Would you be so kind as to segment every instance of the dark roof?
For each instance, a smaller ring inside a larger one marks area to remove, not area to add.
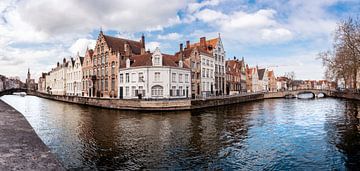
[[[79,56],[81,65],[83,65],[84,57],[80,57]]]
[[[258,78],[259,80],[263,80],[264,75],[265,73],[265,69],[258,69]]]
[[[103,35],[107,44],[113,51],[117,51],[124,52],[124,44],[129,44],[132,51],[132,53],[136,54],[140,54],[141,52],[141,46],[142,46],[141,42],[125,39],[114,37],[106,35]]]

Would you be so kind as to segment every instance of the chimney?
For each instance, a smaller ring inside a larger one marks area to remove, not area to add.
[[[201,37],[200,40],[200,46],[206,49],[206,37]]]
[[[141,39],[141,54],[145,54],[146,53],[145,48],[145,38],[144,34],[142,34]]]
[[[180,43],[180,52],[184,51],[183,50],[183,45],[184,44]]]
[[[236,56],[234,56],[233,59],[236,60]]]
[[[59,67],[60,63],[58,61],[57,63],[57,67]]]
[[[188,39],[186,42],[186,49],[189,49],[190,47],[190,41]]]
[[[64,65],[66,62],[66,58],[64,58],[63,61]]]
[[[129,46],[128,42],[125,42],[124,46],[125,56],[128,56],[126,57],[130,56],[130,44]]]

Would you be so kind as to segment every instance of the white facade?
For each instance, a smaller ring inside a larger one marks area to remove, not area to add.
[[[70,60],[67,68],[66,79],[66,95],[71,96],[81,96],[82,94],[82,60],[80,56],[78,54],[77,56],[74,60],[72,59]]]
[[[201,63],[201,82],[200,91],[202,96],[204,97],[208,96],[214,92],[215,90],[215,78],[214,65],[215,61],[213,57],[202,54],[200,55]]]
[[[182,67],[182,62],[180,61],[178,66],[163,66],[163,55],[157,47],[156,49],[151,55],[151,66],[138,66],[132,67],[130,64],[130,59],[127,59],[125,68],[121,68],[119,72],[119,92],[118,97],[125,99],[136,99],[140,97],[146,99],[156,99],[179,98],[186,98],[191,96],[191,74],[190,69]]]
[[[256,92],[260,91],[259,86],[260,88],[259,84],[259,80],[258,75],[257,68],[252,68],[251,71],[251,92]]]
[[[49,86],[49,90],[48,93],[55,95],[66,95],[66,82],[67,66],[68,64],[64,58],[63,64],[58,64],[56,68],[52,69],[46,77],[46,82],[47,88],[46,88],[47,90]]]
[[[214,48],[213,53],[215,64],[214,66],[215,70],[215,75],[216,79],[215,79],[217,87],[215,85],[214,90],[215,91],[219,91],[217,92],[225,93],[225,89],[226,79],[225,80],[226,71],[225,64],[226,60],[226,56],[225,52],[220,36],[219,37],[216,45]]]

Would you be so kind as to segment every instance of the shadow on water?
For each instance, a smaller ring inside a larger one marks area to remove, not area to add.
[[[216,170],[288,170],[292,169],[301,170],[341,170],[359,168],[359,157],[360,146],[359,106],[356,102],[329,98],[310,100],[286,99],[275,99],[258,101],[194,111],[154,112],[123,111],[97,108],[65,103],[29,96],[23,98],[15,96],[5,96],[1,98],[25,115],[27,119],[41,138],[59,158],[67,169],[104,169],[137,170],[141,169],[186,170],[201,170],[205,169]]]

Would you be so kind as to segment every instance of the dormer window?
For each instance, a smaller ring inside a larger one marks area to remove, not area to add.
[[[154,58],[154,64],[156,65],[160,65],[160,56],[158,55],[157,54]]]

